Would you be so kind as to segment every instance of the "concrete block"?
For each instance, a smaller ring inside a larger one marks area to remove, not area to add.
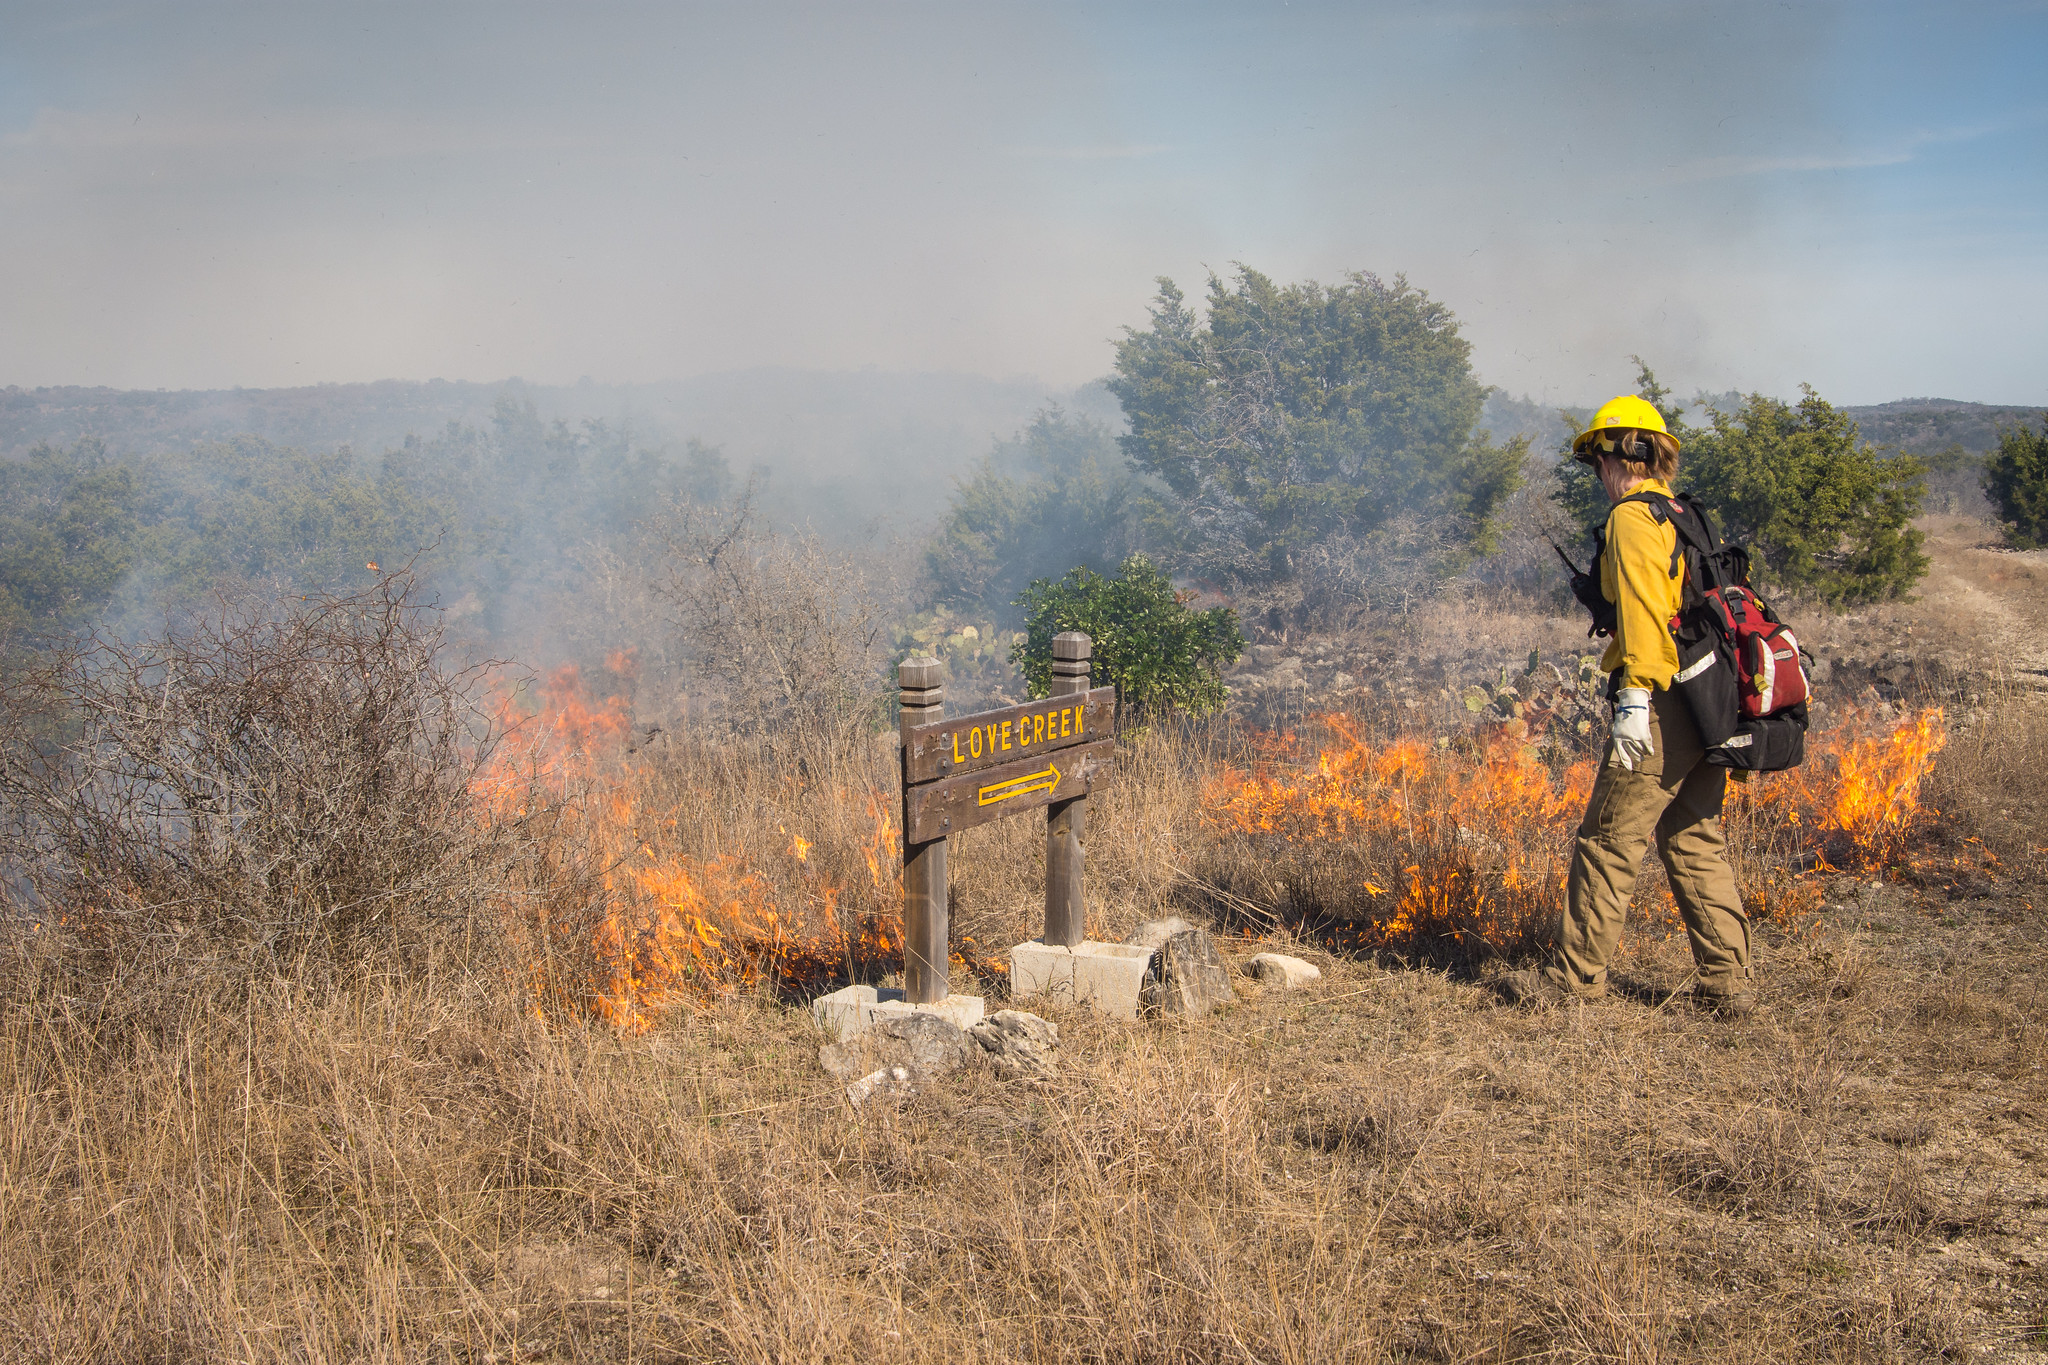
[[[985,1004],[981,997],[953,994],[938,1002],[916,1005],[904,1000],[902,989],[852,985],[816,998],[812,1006],[814,1021],[827,1034],[843,1041],[867,1031],[878,1019],[920,1013],[932,1013],[964,1031],[983,1018]]]
[[[867,1010],[865,1024],[871,1026],[889,1017],[922,1013],[933,1014],[965,1032],[984,1017],[985,1002],[981,997],[952,994],[940,1001],[922,1004],[913,1004],[901,999],[888,999],[891,994],[900,996],[900,992],[883,991],[883,998]]]
[[[1091,1005],[1110,1017],[1136,1019],[1146,974],[1154,952],[1149,946],[1086,941],[1072,948],[1032,941],[1017,945],[1012,951],[1012,994],[1018,996],[1041,994]]]
[[[1322,974],[1317,967],[1299,958],[1267,951],[1251,958],[1247,966],[1249,974],[1270,985],[1276,985],[1286,989],[1300,989],[1320,980]]]
[[[813,999],[812,1008],[814,1021],[820,1029],[835,1039],[849,1038],[860,1032],[865,1025],[865,1010],[878,1003],[879,993],[876,987],[865,985],[851,985]]]

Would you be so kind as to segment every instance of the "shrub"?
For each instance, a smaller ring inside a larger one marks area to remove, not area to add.
[[[1994,505],[2008,543],[2023,550],[2048,545],[2048,413],[2044,413],[2042,430],[2036,433],[2023,423],[2001,433],[1998,448],[1986,462],[1982,487]]]
[[[798,752],[841,748],[863,742],[882,705],[883,608],[860,560],[832,549],[808,531],[777,532],[764,524],[755,507],[756,487],[751,483],[728,503],[712,505],[675,500],[648,524],[660,558],[652,591],[669,609],[686,658],[707,695],[715,700],[721,723],[738,731],[789,741]]]
[[[1782,588],[1809,591],[1834,604],[1901,597],[1927,569],[1921,534],[1909,525],[1920,506],[1922,466],[1910,456],[1886,455],[1859,439],[1855,423],[1808,387],[1797,406],[1752,393],[1735,414],[1712,410],[1710,430],[1687,432],[1680,487],[1712,510],[1724,537],[1750,545],[1763,581]]]
[[[1190,609],[1166,576],[1141,554],[1126,558],[1116,578],[1106,578],[1082,566],[1059,580],[1038,579],[1018,599],[1028,618],[1025,636],[1013,647],[1012,660],[1021,670],[1034,697],[1050,693],[1053,636],[1064,631],[1084,631],[1092,637],[1093,679],[1115,686],[1125,713],[1140,717],[1158,710],[1184,709],[1198,714],[1220,709],[1227,695],[1219,670],[1239,657],[1245,645],[1233,610],[1221,606],[1200,611]]]
[[[136,643],[97,637],[52,653],[10,681],[0,705],[0,816],[8,833],[4,866],[10,897],[34,918],[63,925],[109,966],[237,958],[294,974],[330,975],[367,955],[401,964],[418,959],[439,924],[462,923],[502,879],[474,790],[498,732],[476,703],[480,672],[443,667],[439,616],[414,601],[412,579],[398,574],[361,594],[296,601],[283,613],[266,603],[226,602],[185,630]]]

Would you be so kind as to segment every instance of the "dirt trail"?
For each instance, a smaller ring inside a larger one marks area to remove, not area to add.
[[[2003,547],[1991,527],[1976,518],[1940,516],[1921,519],[1931,565],[1911,600],[1802,622],[1804,638],[1847,661],[1881,671],[1886,658],[1909,660],[1918,665],[1939,665],[1951,672],[1991,672],[2048,695],[2048,551],[2013,551]]]
[[[1981,523],[1964,522],[1953,531],[1933,531],[1929,537],[1933,565],[1921,592],[1921,607],[1973,618],[1978,629],[1991,640],[1993,651],[2038,686],[2048,684],[2048,550],[2019,552],[2002,549],[1983,531]]]

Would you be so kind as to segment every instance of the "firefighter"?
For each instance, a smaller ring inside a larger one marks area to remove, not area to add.
[[[1749,921],[1728,862],[1720,819],[1728,770],[1705,762],[1702,741],[1684,701],[1670,689],[1679,655],[1668,623],[1678,614],[1684,582],[1675,529],[1644,502],[1623,502],[1634,493],[1671,494],[1681,447],[1654,406],[1639,397],[1621,396],[1602,406],[1573,444],[1574,458],[1593,467],[1612,503],[1597,572],[1601,594],[1615,607],[1616,623],[1603,659],[1615,708],[1611,736],[1575,845],[1562,924],[1546,963],[1503,978],[1503,993],[1518,1003],[1598,998],[1607,992],[1609,965],[1617,949],[1642,858],[1654,834],[1697,964],[1693,1003],[1724,1017],[1746,1016],[1753,1008]]]

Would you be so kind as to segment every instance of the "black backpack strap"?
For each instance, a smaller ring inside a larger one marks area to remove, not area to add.
[[[1705,509],[1690,499],[1681,504],[1674,503],[1682,512],[1672,520],[1682,543],[1694,552],[1691,561],[1695,567],[1696,586],[1702,593],[1731,586],[1724,573],[1719,552],[1722,546]]]
[[[1671,557],[1669,576],[1674,579],[1679,578],[1682,559],[1691,537],[1687,533],[1684,515],[1673,515],[1673,499],[1659,493],[1646,491],[1628,495],[1614,502],[1615,509],[1626,503],[1641,503],[1649,507],[1655,520],[1660,524],[1671,524],[1678,532]]]

